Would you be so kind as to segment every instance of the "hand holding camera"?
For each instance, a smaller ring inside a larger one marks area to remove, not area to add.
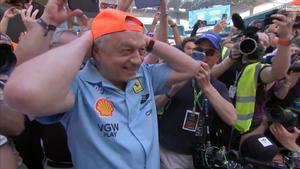
[[[293,132],[289,132],[289,131],[285,129],[283,125],[279,123],[274,123],[270,126],[270,130],[275,137],[283,146],[291,151],[295,151],[299,150],[299,146],[296,143],[296,141],[300,134],[300,130],[296,127],[293,128],[294,131]]]

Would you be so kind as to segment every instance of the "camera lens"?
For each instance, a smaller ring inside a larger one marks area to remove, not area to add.
[[[248,38],[244,40],[240,43],[239,48],[240,46],[240,52],[245,55],[248,55],[254,53],[257,47],[257,44],[255,40],[251,38]]]

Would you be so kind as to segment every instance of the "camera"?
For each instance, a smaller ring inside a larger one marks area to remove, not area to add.
[[[253,54],[256,50],[258,45],[257,46],[257,42],[253,39],[251,38],[248,38],[244,39],[244,40],[240,42],[239,46],[240,52],[244,55],[249,55]]]
[[[287,129],[291,129],[296,126],[299,125],[300,119],[300,118],[299,114],[295,112],[290,109],[281,107],[282,106],[276,105],[270,106],[272,107],[267,108],[267,118],[269,122],[276,122],[280,123]]]
[[[233,151],[226,152],[225,147],[220,148],[215,146],[212,146],[210,142],[209,141],[205,144],[199,145],[198,144],[194,150],[193,154],[193,158],[194,168],[197,169],[246,169],[243,165],[235,161],[238,160],[238,153],[232,153]]]
[[[300,72],[300,62],[296,62],[294,63],[289,67],[288,72],[289,74],[291,71],[296,72]]]
[[[241,157],[238,151],[234,150],[225,151],[225,147],[221,147],[212,146],[210,142],[209,141],[205,144],[199,145],[198,144],[194,150],[193,154],[193,158],[194,168],[197,169],[268,169],[290,169],[295,168],[295,166],[294,162],[290,159],[286,159],[287,161],[286,162],[281,164],[270,162],[262,161],[251,158],[245,157]]]

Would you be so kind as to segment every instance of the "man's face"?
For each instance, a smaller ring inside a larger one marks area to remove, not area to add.
[[[129,80],[134,79],[139,68],[143,60],[145,52],[145,48],[146,42],[143,33],[131,31],[121,32],[113,33],[109,35],[105,35],[109,37],[99,44],[97,44],[97,49],[93,51],[93,55],[96,61],[97,67],[103,76],[110,81],[115,85],[118,86],[123,84]]]
[[[211,42],[207,40],[203,40],[205,41],[200,42],[194,50],[204,51],[206,55],[203,60],[203,62],[207,63],[211,69],[218,61],[220,56],[220,52],[214,48],[214,47],[211,43]]]
[[[192,56],[193,49],[196,47],[195,43],[192,41],[190,41],[186,43],[183,49],[186,54],[190,56]]]

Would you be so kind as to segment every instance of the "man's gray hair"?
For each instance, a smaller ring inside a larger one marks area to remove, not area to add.
[[[105,48],[105,41],[111,38],[111,36],[112,35],[109,34],[105,35],[99,38],[94,41],[94,47],[96,47],[97,49],[101,49],[100,50]]]

